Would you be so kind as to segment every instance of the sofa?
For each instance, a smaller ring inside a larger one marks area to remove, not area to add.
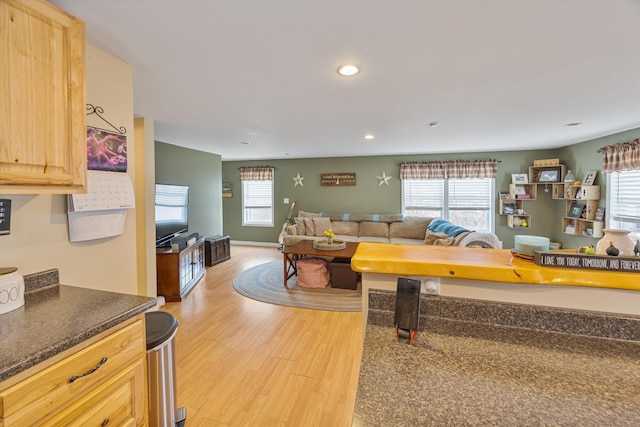
[[[324,237],[324,231],[331,229],[338,239],[350,242],[366,242],[413,245],[433,245],[488,248],[500,248],[500,242],[494,233],[477,232],[463,228],[441,218],[413,217],[396,214],[359,214],[312,212],[299,211],[298,215],[284,230],[282,242],[284,246],[291,246],[303,240],[316,240]]]

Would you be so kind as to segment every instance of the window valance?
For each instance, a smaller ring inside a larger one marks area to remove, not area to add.
[[[249,166],[245,167],[240,167],[240,181],[273,181],[274,177],[274,167],[268,166]]]
[[[498,173],[498,161],[493,159],[485,160],[458,160],[438,161],[416,162],[401,162],[400,179],[426,180],[443,179],[449,178],[454,179],[483,178],[496,178]]]
[[[601,153],[603,157],[603,172],[617,172],[629,170],[640,170],[640,138],[631,141],[607,146],[598,150],[598,153]]]

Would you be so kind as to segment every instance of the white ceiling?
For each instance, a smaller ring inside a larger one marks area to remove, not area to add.
[[[57,5],[87,22],[87,42],[133,65],[135,114],[155,120],[155,140],[223,155],[223,160],[237,160],[429,153],[483,152],[561,147],[640,126],[640,0],[423,0],[406,1],[210,0],[52,0]],[[356,63],[362,71],[351,79],[339,76],[335,70],[343,63]],[[371,142],[362,138],[368,132],[376,136]],[[582,122],[581,126],[567,127],[565,123]],[[439,127],[431,128],[429,122],[439,122]]]

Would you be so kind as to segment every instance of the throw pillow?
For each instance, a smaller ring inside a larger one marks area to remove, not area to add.
[[[325,218],[322,217],[318,218],[312,218],[313,223],[315,231],[315,236],[324,236],[324,231],[330,229],[331,227],[331,222],[329,218]]]
[[[360,223],[358,236],[374,237],[380,237],[389,238],[389,224],[381,222],[372,222],[364,221]]]
[[[315,218],[319,217],[319,213],[315,213],[302,211],[300,211],[299,210],[298,217],[311,218]]]
[[[429,218],[407,217],[404,222],[394,222],[390,224],[390,237],[394,238],[423,239],[428,225],[433,218]]]
[[[358,222],[344,221],[332,221],[331,223],[333,232],[337,235],[341,235],[358,236],[358,232],[359,224]]]
[[[315,236],[315,231],[314,227],[313,218],[306,217],[302,218],[302,219],[305,225],[305,235],[308,236]]]
[[[297,231],[297,235],[304,235],[306,234],[305,227],[304,218],[296,217],[294,219],[296,226]]]

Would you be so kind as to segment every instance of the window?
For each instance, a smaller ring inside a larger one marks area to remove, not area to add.
[[[273,180],[246,180],[242,182],[242,209],[243,211],[242,224],[249,226],[273,226]]]
[[[419,180],[406,179],[402,180],[402,209],[404,214],[410,216],[433,217],[440,217],[448,220],[457,225],[476,231],[494,232],[494,196],[495,178],[482,178],[480,179],[453,179]]]
[[[607,209],[606,220],[607,228],[631,230],[630,236],[634,242],[640,238],[640,170],[631,170],[633,171],[613,172],[607,174]]]

